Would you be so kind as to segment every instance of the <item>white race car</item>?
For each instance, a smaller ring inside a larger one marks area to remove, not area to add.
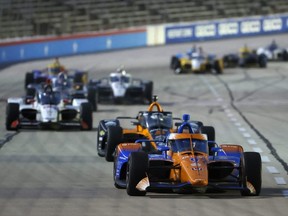
[[[91,105],[87,99],[73,99],[72,103],[61,97],[61,92],[53,91],[51,86],[41,91],[37,92],[36,97],[14,98],[8,98],[7,102],[6,113],[6,130],[17,130],[21,128],[36,127],[44,128],[59,129],[65,127],[79,127],[83,130],[91,130],[93,126],[93,110]]]
[[[272,43],[266,47],[261,47],[256,50],[256,52],[258,55],[263,54],[265,55],[267,59],[271,61],[271,60],[281,61],[288,61],[288,48],[280,48],[275,41],[272,41]]]
[[[94,82],[96,86],[97,95],[99,103],[109,101],[114,103],[135,102],[146,103],[150,104],[152,100],[153,92],[153,81],[145,81],[138,79],[132,78],[131,74],[127,73],[122,68],[116,72],[111,73],[108,78],[103,78]]]

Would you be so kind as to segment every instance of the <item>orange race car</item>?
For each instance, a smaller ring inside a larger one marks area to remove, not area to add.
[[[161,140],[173,131],[173,121],[176,120],[180,121],[181,119],[172,117],[172,112],[168,111],[164,111],[160,104],[157,101],[157,96],[153,96],[153,101],[150,105],[147,111],[140,111],[137,115],[137,117],[117,117],[116,119],[108,120],[101,120],[98,127],[97,146],[98,155],[106,158],[107,161],[114,161],[114,152],[116,147],[119,143],[128,142],[134,142],[138,139]],[[129,126],[124,128],[125,122],[130,119]],[[196,122],[194,127],[197,127]]]
[[[204,192],[208,189],[215,188],[218,190],[239,190],[243,196],[259,195],[261,188],[261,158],[259,153],[255,152],[244,152],[240,145],[228,144],[218,146],[214,141],[208,142],[207,137],[214,137],[213,127],[209,126],[202,126],[202,133],[194,132],[187,120],[189,116],[185,115],[184,121],[178,129],[177,133],[170,133],[163,141],[142,139],[132,143],[122,143],[117,146],[114,164],[114,183],[117,188],[126,188],[128,195],[135,196],[144,196],[147,191],[161,190],[165,189],[175,192],[187,192],[199,191]]]

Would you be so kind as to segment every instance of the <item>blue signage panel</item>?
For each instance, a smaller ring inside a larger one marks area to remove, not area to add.
[[[167,44],[172,43],[184,42],[204,40],[219,39],[234,37],[238,37],[258,35],[263,35],[267,34],[288,32],[288,15],[280,15],[276,16],[269,16],[263,17],[231,19],[214,21],[194,23],[182,25],[166,26],[165,31],[165,41]]]

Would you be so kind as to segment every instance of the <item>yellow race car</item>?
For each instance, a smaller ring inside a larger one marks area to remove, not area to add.
[[[215,74],[219,74],[223,73],[224,64],[222,59],[218,59],[215,55],[205,55],[201,52],[200,52],[193,50],[184,54],[179,54],[172,56],[171,60],[170,67],[174,72],[175,74],[192,73],[203,73],[207,72]]]

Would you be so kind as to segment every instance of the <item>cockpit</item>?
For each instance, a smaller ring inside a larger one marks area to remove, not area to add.
[[[157,129],[171,129],[173,126],[173,122],[172,113],[170,112],[164,112],[152,111],[149,111],[145,112],[139,112],[138,117],[139,123],[140,123],[142,127],[147,128],[150,130]]]
[[[61,97],[60,92],[55,92],[56,91],[52,92],[44,92],[39,95],[39,100],[40,104],[45,105],[58,105],[60,103],[61,99]]]
[[[168,143],[169,147],[171,148],[172,152],[178,152],[191,151],[193,150],[195,152],[202,152],[207,154],[208,152],[208,144],[207,140],[190,139],[186,138],[187,139],[181,139],[169,140]]]

